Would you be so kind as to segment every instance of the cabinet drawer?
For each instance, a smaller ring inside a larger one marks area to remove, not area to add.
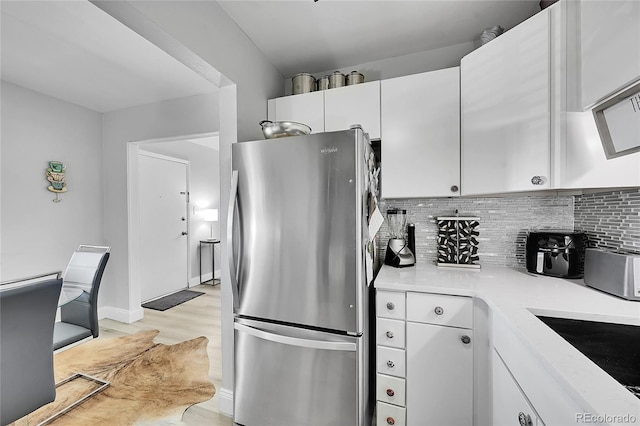
[[[405,377],[405,351],[401,349],[390,348],[381,346],[377,346],[377,372],[399,377]]]
[[[405,292],[397,292],[377,291],[376,298],[376,315],[379,317],[405,320]]]
[[[376,398],[377,400],[404,407],[406,405],[405,390],[405,379],[385,375],[381,374],[377,374],[376,389]]]
[[[404,426],[406,422],[406,408],[388,404],[381,402],[377,402],[377,411],[376,422],[377,426]]]
[[[376,334],[377,332],[376,344],[403,349],[405,348],[405,322],[400,320],[377,318]]]
[[[407,320],[409,321],[465,328],[472,328],[473,316],[473,302],[471,297],[418,293],[407,293]]]

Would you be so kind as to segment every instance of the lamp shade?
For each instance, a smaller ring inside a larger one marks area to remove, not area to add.
[[[218,209],[204,209],[201,211],[203,216],[203,220],[209,222],[213,222],[218,221]]]

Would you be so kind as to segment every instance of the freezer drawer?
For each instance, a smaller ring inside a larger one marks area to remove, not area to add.
[[[314,331],[253,321],[238,319],[234,322],[235,344],[235,370],[234,421],[243,426],[264,425],[365,425],[365,396],[367,385],[362,347],[362,338]]]

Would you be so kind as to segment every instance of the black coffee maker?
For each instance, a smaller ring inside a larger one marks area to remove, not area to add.
[[[537,274],[563,278],[582,278],[584,270],[584,261],[586,238],[584,233],[572,231],[535,231],[528,234],[526,245],[526,267],[529,272]]]

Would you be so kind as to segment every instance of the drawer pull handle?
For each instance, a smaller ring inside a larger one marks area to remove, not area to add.
[[[439,316],[444,314],[444,309],[442,307],[438,306],[434,309],[435,314]]]
[[[386,333],[386,337],[390,339],[393,339],[394,337],[394,333],[391,331],[387,331]]]
[[[387,363],[386,363],[389,368],[393,368],[395,365],[393,361],[392,360],[388,360]]]
[[[533,424],[532,420],[530,415],[528,414],[525,415],[523,412],[519,412],[518,416],[519,424],[522,426],[532,426]]]
[[[461,338],[462,343],[465,344],[469,344],[471,342],[471,338],[467,335],[463,335]]]
[[[386,420],[387,424],[390,425],[394,425],[395,423],[395,419],[392,417],[387,417]]]
[[[395,306],[393,302],[388,302],[386,305],[387,309],[390,310],[394,310],[395,308]]]
[[[388,395],[386,396],[393,397],[395,394],[394,390],[389,388],[390,389],[386,389],[386,393]]]

